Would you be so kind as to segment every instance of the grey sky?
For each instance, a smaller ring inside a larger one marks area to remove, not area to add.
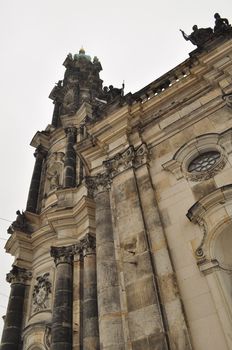
[[[27,195],[34,163],[33,149],[28,145],[36,131],[44,129],[51,121],[53,105],[48,96],[54,85],[58,80],[63,78],[64,68],[62,64],[68,52],[77,53],[82,45],[90,56],[98,56],[103,68],[101,75],[105,85],[120,86],[125,79],[125,90],[135,92],[188,58],[188,53],[194,49],[191,43],[185,41],[179,31],[179,27],[189,34],[193,25],[196,24],[200,27],[213,27],[214,23],[213,14],[218,12],[232,23],[232,0],[197,0],[193,1],[119,0],[89,0],[85,2],[78,0],[0,0],[0,38],[1,52],[0,56],[1,78],[0,88],[1,92],[0,106],[1,118],[0,141],[1,162],[0,183],[0,217],[14,221],[16,209],[25,209]],[[6,230],[10,223],[0,219],[0,316],[4,314],[9,288],[5,282],[5,274],[10,271],[12,260],[4,252],[4,239],[8,238]],[[3,325],[0,321],[0,332]]]

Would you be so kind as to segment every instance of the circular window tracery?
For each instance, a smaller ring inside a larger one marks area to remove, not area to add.
[[[192,173],[193,172],[198,172],[198,173],[206,171],[212,168],[220,157],[221,156],[220,152],[216,151],[209,151],[207,152],[206,152],[197,156],[197,157],[192,160],[188,167],[188,172]]]

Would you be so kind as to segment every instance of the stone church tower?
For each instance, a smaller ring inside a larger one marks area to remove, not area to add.
[[[214,30],[194,27],[193,34],[183,36],[197,46],[188,59],[136,93],[124,95],[123,88],[103,87],[99,74],[102,68],[98,59],[86,55],[83,49],[76,55],[69,54],[64,62],[65,70],[64,79],[58,82],[49,96],[54,104],[52,123],[43,131],[36,133],[31,143],[35,150],[35,163],[25,212],[17,211],[17,218],[8,229],[9,239],[6,244],[6,251],[15,257],[12,269],[7,275],[11,289],[0,350],[232,350],[232,92],[232,38],[230,24],[218,15]]]

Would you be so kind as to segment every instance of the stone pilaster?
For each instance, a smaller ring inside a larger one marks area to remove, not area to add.
[[[156,201],[155,194],[149,171],[148,152],[144,144],[138,153],[139,157],[135,163],[135,176],[145,228],[147,235],[147,242],[152,259],[155,278],[160,298],[159,299],[163,316],[164,327],[168,336],[170,349],[187,350],[191,349],[190,340],[177,287],[176,277],[174,273],[163,227],[158,206]]]
[[[64,167],[64,187],[67,188],[75,187],[76,185],[76,153],[73,146],[76,142],[76,128],[72,127],[65,129],[67,137],[67,140],[66,149]]]
[[[53,313],[52,317],[51,338],[51,350],[72,350],[72,314],[73,280],[73,246],[67,246],[63,247],[51,247],[51,255],[54,259],[57,269],[56,274],[56,278],[54,298]]]
[[[0,350],[20,350],[22,345],[21,342],[21,336],[23,316],[23,308],[27,281],[31,278],[31,273],[25,269],[13,265],[13,269],[8,273],[6,278],[9,283],[11,283],[11,290],[6,314],[4,323],[4,327],[2,337]]]
[[[47,153],[43,148],[42,146],[39,146],[36,150],[34,154],[35,158],[36,158],[32,177],[29,191],[27,203],[26,210],[30,212],[36,213],[37,207],[38,198],[40,186],[40,182],[42,169],[43,161]]]
[[[94,236],[87,234],[81,242],[83,254],[84,263],[83,278],[83,349],[88,350],[100,350],[99,341],[98,315],[97,294],[97,288],[96,265],[96,241]]]
[[[100,174],[94,177],[89,177],[85,179],[90,193],[94,195],[96,206],[96,245],[97,267],[97,283],[99,326],[100,348],[103,350],[125,350],[121,310],[120,299],[119,284],[115,252],[112,221],[109,193],[110,183],[107,174]]]

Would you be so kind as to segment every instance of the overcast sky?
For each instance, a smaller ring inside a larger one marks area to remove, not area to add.
[[[0,176],[0,217],[11,221],[15,219],[15,210],[25,208],[34,163],[33,150],[29,145],[32,138],[37,130],[43,130],[51,122],[53,107],[52,101],[47,97],[57,81],[63,78],[64,68],[62,64],[68,52],[77,53],[82,45],[90,56],[98,56],[103,68],[101,74],[104,84],[119,87],[125,80],[125,92],[135,92],[154,80],[186,59],[194,47],[190,42],[185,41],[179,31],[179,27],[190,35],[192,26],[196,24],[200,27],[213,27],[214,23],[213,13],[218,12],[232,23],[232,0],[197,0],[193,1],[183,0],[142,0],[90,0],[86,1],[74,0],[0,0],[0,43],[1,47],[0,60],[1,73],[0,90],[0,111],[1,115],[0,146],[1,171]],[[9,287],[5,282],[5,275],[11,268],[12,260],[4,251],[4,245],[8,236],[6,230],[10,223],[0,219],[0,316],[5,314]],[[2,319],[0,325],[0,335],[2,326]]]

